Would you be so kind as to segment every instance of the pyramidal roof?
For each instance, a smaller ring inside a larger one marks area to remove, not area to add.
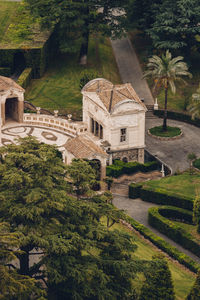
[[[19,85],[12,79],[7,77],[1,76],[0,77],[0,92],[5,92],[10,89],[16,89],[20,91],[24,92],[24,89]]]
[[[137,103],[142,105],[145,109],[146,108],[143,102],[142,102],[130,83],[127,83],[118,85],[114,85],[109,81],[105,79],[101,78],[97,78],[88,82],[82,89],[82,93],[87,93],[88,97],[90,93],[96,93],[108,111],[109,113],[113,109],[116,104],[125,100],[132,100]]]

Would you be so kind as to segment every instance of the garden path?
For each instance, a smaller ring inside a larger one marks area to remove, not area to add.
[[[143,201],[140,199],[131,199],[125,196],[118,195],[114,194],[113,204],[120,209],[121,209],[125,210],[128,215],[140,223],[146,226],[147,227],[158,236],[159,236],[165,240],[190,257],[195,261],[199,263],[200,263],[200,258],[195,255],[188,250],[184,249],[184,248],[155,229],[148,224],[148,210],[149,208],[154,206],[158,206],[157,204],[155,205],[155,204]]]

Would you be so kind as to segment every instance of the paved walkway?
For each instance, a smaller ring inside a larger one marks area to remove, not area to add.
[[[144,99],[144,103],[148,105],[152,105],[154,102],[153,98],[147,83],[146,80],[142,79],[143,75],[139,62],[134,49],[128,37],[124,38],[115,40],[111,40],[111,42],[117,63],[119,70],[120,75],[123,82],[123,83],[127,83],[127,82],[131,83],[133,87],[141,99]]]
[[[176,126],[180,127],[183,131],[183,137],[178,140],[168,141],[161,141],[151,137],[146,134],[146,146],[147,150],[171,167],[173,173],[178,170],[183,171],[189,167],[187,160],[187,155],[193,151],[197,156],[200,156],[200,129],[194,126],[181,122],[169,120],[168,123],[169,125]],[[140,97],[140,98],[144,98],[144,103],[148,105],[153,103],[153,98],[150,91],[148,86],[146,80],[142,79],[142,71],[137,57],[134,48],[131,43],[127,36],[126,38],[111,41],[121,77],[123,82],[130,82]],[[162,119],[156,118],[146,118],[146,129],[150,128],[154,126],[162,124]]]
[[[194,152],[200,158],[200,129],[192,125],[182,122],[172,120],[168,120],[168,124],[171,126],[176,126],[182,129],[183,133],[182,137],[176,140],[166,141],[161,141],[157,139],[150,136],[146,133],[146,139],[145,141],[147,150],[151,152],[155,156],[156,156],[164,162],[171,167],[173,173],[179,170],[183,171],[189,168],[189,163],[187,159],[187,154]],[[163,124],[162,123],[162,119],[157,118],[153,119],[146,119],[146,132],[148,128]]]
[[[113,204],[120,209],[124,209],[130,217],[134,218],[134,219],[147,227],[152,231],[174,246],[182,252],[189,256],[194,260],[200,263],[200,258],[195,255],[170,239],[152,227],[148,224],[148,210],[150,207],[157,206],[157,205],[143,201],[140,199],[130,199],[127,197],[120,196],[118,195],[114,195]]]

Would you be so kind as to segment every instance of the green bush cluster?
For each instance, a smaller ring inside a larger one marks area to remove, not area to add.
[[[29,84],[32,78],[32,68],[28,68],[24,69],[24,70],[19,77],[17,81],[18,84],[25,89]]]
[[[193,166],[196,168],[200,169],[200,158],[196,159],[193,163]]]
[[[188,196],[187,198],[183,196],[175,195],[173,192],[159,188],[153,190],[149,187],[142,186],[138,186],[133,183],[129,185],[129,197],[134,199],[136,194],[138,199],[139,196],[142,200],[159,204],[174,206],[190,210],[193,210],[193,199],[192,197],[188,199]],[[136,190],[136,191],[133,190],[137,189]]]
[[[155,234],[149,229],[135,220],[131,218],[128,218],[128,222],[132,225],[132,227],[155,245],[166,253],[171,257],[179,262],[192,271],[196,273],[200,269],[200,265],[193,260],[191,258],[180,251],[175,247],[171,245],[163,239]]]
[[[192,120],[191,116],[189,114],[185,114],[180,112],[170,111],[168,111],[167,114],[168,118],[171,119],[180,121],[188,123],[198,127],[200,127],[200,119],[196,119]],[[164,110],[154,110],[154,115],[155,115],[162,118],[164,115]]]
[[[0,67],[0,76],[10,77],[11,73],[11,71],[9,67]]]
[[[113,165],[107,166],[106,171],[106,175],[110,177],[114,177],[116,178],[124,174],[128,174],[127,175],[135,173],[140,171],[141,172],[147,172],[155,170],[159,168],[159,166],[158,162],[154,161],[152,162],[148,162],[143,164],[136,162],[132,162],[126,163],[122,162],[124,161],[116,160]]]
[[[173,240],[199,257],[200,257],[200,246],[193,238],[193,237],[180,226],[179,226],[172,221],[168,219],[167,218],[174,218],[175,215],[179,218],[180,218],[182,214],[182,219],[187,218],[187,220],[192,219],[192,214],[189,212],[176,208],[176,209],[172,207],[153,207],[149,209],[148,214],[148,220],[149,224]],[[166,216],[166,219],[165,217],[161,215],[162,211],[164,211]]]

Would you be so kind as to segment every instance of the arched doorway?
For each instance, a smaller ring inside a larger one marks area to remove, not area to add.
[[[19,109],[19,102],[17,97],[13,97],[15,98],[7,98],[5,104],[5,121],[12,120],[19,122],[22,120],[20,120]]]

